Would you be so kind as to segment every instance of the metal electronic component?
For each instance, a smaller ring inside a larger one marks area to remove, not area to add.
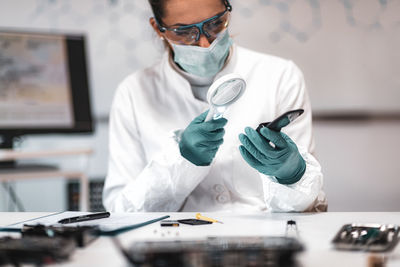
[[[359,250],[379,252],[383,252],[391,250],[395,247],[398,242],[399,238],[400,230],[397,225],[375,224],[346,224],[341,228],[332,241],[336,249],[347,250]]]
[[[163,220],[161,221],[160,222],[160,226],[165,227],[179,227],[179,222],[176,220]]]
[[[59,238],[70,239],[74,240],[79,247],[84,247],[96,239],[100,234],[98,226],[73,226],[75,227],[67,226],[47,226],[39,224],[35,225],[27,225],[25,224],[21,231],[23,237],[38,237]]]
[[[128,249],[124,249],[118,241],[114,238],[114,243],[132,264],[140,266],[180,266],[184,267],[195,266],[200,267],[213,266],[296,266],[295,254],[303,250],[303,245],[296,238],[282,237],[268,237],[252,236],[246,237],[242,236],[240,237],[209,237],[205,240],[190,240],[145,242],[136,242]]]
[[[285,236],[289,237],[298,238],[299,236],[297,225],[296,221],[292,220],[288,220],[286,225]]]
[[[2,237],[0,240],[0,265],[12,264],[16,266],[27,263],[31,264],[35,264],[40,267],[44,264],[55,263],[67,260],[75,249],[76,245],[74,241],[75,240],[57,237],[52,238],[46,237],[25,237],[16,239],[9,237]]]

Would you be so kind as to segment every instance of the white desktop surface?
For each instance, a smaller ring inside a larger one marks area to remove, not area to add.
[[[400,224],[400,212],[365,212],[361,213],[353,212],[328,212],[319,214],[301,213],[243,213],[239,214],[227,213],[202,213],[203,215],[220,220],[223,224],[214,223],[210,225],[194,226],[180,224],[180,227],[161,227],[159,222],[119,235],[118,238],[126,248],[134,241],[149,240],[194,239],[203,238],[207,236],[253,236],[284,235],[287,220],[295,220],[299,231],[299,235],[307,250],[298,255],[300,266],[330,267],[337,266],[368,266],[368,252],[351,252],[337,251],[332,248],[331,241],[343,224],[352,223],[367,223]],[[76,250],[69,262],[62,263],[61,266],[129,266],[126,261],[108,237],[101,237],[85,248]],[[32,212],[20,213],[14,213],[2,212],[0,216],[0,227],[25,220],[46,215],[51,213],[36,213]],[[400,266],[400,244],[389,255],[387,266]],[[170,215],[172,219],[194,218],[195,213],[155,213],[155,215]]]

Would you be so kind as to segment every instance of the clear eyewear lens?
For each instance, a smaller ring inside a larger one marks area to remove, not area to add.
[[[166,37],[170,40],[176,43],[181,44],[191,44],[195,43],[200,32],[198,28],[194,26],[193,27],[182,29],[176,28],[178,29],[168,30],[166,32]]]
[[[203,25],[203,31],[206,33],[208,33],[209,37],[214,38],[216,38],[216,36],[227,28],[229,24],[230,12],[226,12],[223,16],[220,17],[215,19],[208,22]]]

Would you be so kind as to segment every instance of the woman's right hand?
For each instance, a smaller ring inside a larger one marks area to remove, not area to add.
[[[208,111],[206,111],[194,119],[183,132],[179,144],[180,152],[183,157],[197,166],[206,166],[210,165],[215,156],[215,155],[223,141],[223,137],[225,133],[224,127],[228,120],[224,118],[220,118],[216,120],[204,121],[207,115]]]

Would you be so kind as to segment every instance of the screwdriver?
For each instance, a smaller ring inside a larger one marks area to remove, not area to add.
[[[203,220],[215,223],[219,223],[223,224],[223,222],[217,220],[204,216],[199,213],[196,214],[196,219],[201,220]]]

